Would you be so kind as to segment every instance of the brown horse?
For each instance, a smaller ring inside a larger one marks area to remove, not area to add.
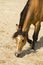
[[[16,56],[20,56],[18,55],[20,54],[23,47],[26,43],[27,40],[31,45],[31,40],[28,39],[28,32],[31,24],[33,24],[35,28],[34,31],[33,38],[32,49],[34,49],[35,42],[37,41],[39,32],[41,25],[41,21],[43,21],[43,0],[28,0],[27,3],[24,8],[22,12],[21,11],[20,21],[19,25],[15,25],[17,26],[17,32],[14,33],[13,38],[17,39],[16,40],[16,43],[17,47]]]

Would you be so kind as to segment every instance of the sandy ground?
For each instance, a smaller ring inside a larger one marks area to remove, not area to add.
[[[19,58],[15,57],[14,53],[15,53],[16,46],[15,45],[15,40],[12,39],[12,36],[16,30],[16,23],[19,23],[20,15],[20,13],[25,5],[27,1],[28,0],[0,0],[0,65],[43,65],[43,22],[41,25],[41,29],[39,34],[39,38],[38,41],[35,46],[36,52],[35,53],[31,51],[28,50],[29,45],[28,42],[25,46],[21,55],[21,58]],[[34,29],[31,25],[31,28],[29,34],[29,36],[32,40],[32,34],[34,33],[30,33],[35,30]]]

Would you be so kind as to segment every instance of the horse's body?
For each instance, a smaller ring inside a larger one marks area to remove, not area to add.
[[[34,43],[36,42],[38,38],[38,34],[40,29],[41,23],[42,20],[43,22],[43,0],[28,0],[27,4],[26,5],[21,13],[19,26],[17,31],[14,35],[14,37],[16,37],[17,46],[18,46],[19,50],[21,50],[25,43],[23,42],[27,42],[26,41],[28,38],[28,32],[31,24],[32,24],[36,27],[35,28],[33,36],[33,44],[32,48],[34,49]],[[20,32],[21,30],[21,34]],[[23,41],[21,41],[22,39]],[[21,45],[21,43],[22,43],[22,44]],[[18,45],[18,44],[19,44],[20,45]]]

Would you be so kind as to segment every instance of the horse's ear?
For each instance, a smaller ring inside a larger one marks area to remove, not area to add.
[[[21,25],[20,27],[17,23],[16,25],[16,29],[17,31],[21,29]]]
[[[19,30],[19,26],[20,25],[16,24],[16,30]]]

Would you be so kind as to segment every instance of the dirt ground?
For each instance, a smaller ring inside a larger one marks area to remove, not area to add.
[[[15,54],[16,45],[15,44],[15,40],[12,39],[12,36],[16,30],[16,23],[19,23],[20,16],[20,12],[24,9],[23,8],[25,5],[27,1],[28,0],[0,0],[0,65],[43,65],[43,23],[41,23],[41,29],[39,34],[39,38],[37,43],[35,45],[36,52],[34,52],[30,50],[31,51],[28,50],[29,46],[28,42],[23,49],[23,51],[21,55],[21,57],[17,58],[16,56],[15,58],[14,52]],[[34,33],[30,33],[34,31],[34,27],[32,26],[31,26],[29,34],[29,36],[32,40],[32,34]]]

